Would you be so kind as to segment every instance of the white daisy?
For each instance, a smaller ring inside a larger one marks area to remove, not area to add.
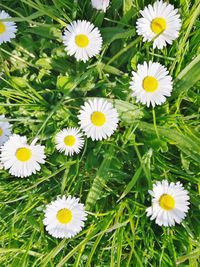
[[[166,101],[166,96],[170,96],[171,95],[172,87],[172,78],[169,74],[168,70],[163,66],[159,63],[153,63],[151,60],[149,63],[145,62],[144,61],[143,65],[138,65],[137,69],[138,68],[137,72],[132,72],[133,75],[132,80],[130,84],[130,88],[134,91],[133,92],[132,96],[136,97],[136,101],[145,104],[146,104],[149,108],[150,104],[154,107],[156,105],[160,105]]]
[[[2,42],[7,42],[11,40],[9,39],[15,38],[17,30],[16,24],[14,22],[8,21],[4,21],[5,19],[12,18],[4,11],[0,11],[0,44],[4,43]]]
[[[63,40],[66,47],[65,49],[70,56],[74,55],[77,60],[78,61],[83,60],[81,61],[85,62],[90,58],[99,54],[102,47],[102,38],[99,29],[89,22],[84,20],[82,21],[80,20],[72,22],[70,25],[68,25],[64,33]]]
[[[84,144],[84,140],[78,128],[69,128],[71,127],[64,129],[57,133],[55,139],[56,143],[56,147],[58,151],[63,152],[68,156],[68,155],[72,156],[74,153],[78,154],[82,148]]]
[[[172,41],[178,37],[180,28],[181,28],[181,23],[180,16],[177,9],[174,9],[173,5],[166,3],[162,1],[157,1],[152,5],[149,4],[148,7],[145,7],[144,10],[140,11],[142,18],[139,18],[136,23],[138,25],[136,26],[138,35],[143,35],[143,41],[150,41],[154,39],[153,44],[153,48],[163,49],[167,44],[172,44]]]
[[[1,115],[0,118],[0,147],[6,142],[11,134],[11,124],[6,120],[4,115]]]
[[[46,231],[48,231],[48,233],[54,237],[59,238],[70,238],[74,236],[81,231],[84,225],[84,222],[87,218],[87,213],[85,212],[84,205],[80,203],[79,204],[79,199],[74,197],[68,196],[67,199],[64,195],[63,197],[57,197],[57,201],[52,201],[51,203],[47,205],[45,212],[45,217],[43,221],[43,222],[46,227]]]
[[[91,137],[93,141],[96,140],[100,140],[105,139],[111,136],[116,129],[118,124],[118,115],[117,111],[112,105],[112,104],[103,99],[99,98],[95,98],[91,100],[88,100],[90,101],[84,103],[84,106],[81,106],[80,115],[78,115],[80,127],[83,130],[87,137]]]
[[[188,191],[184,189],[181,183],[179,182],[175,183],[171,182],[170,185],[167,180],[163,180],[161,183],[160,181],[153,185],[153,191],[149,190],[150,195],[153,197],[152,202],[152,206],[148,208],[147,209],[147,216],[151,216],[150,220],[156,219],[156,223],[161,226],[174,226],[176,222],[177,223],[179,224],[185,217],[189,209],[188,205],[189,205],[188,199],[189,201]]]
[[[98,10],[103,10],[101,11],[106,12],[106,10],[109,5],[110,0],[91,0],[92,6],[94,8]]]
[[[5,169],[8,169],[10,174],[19,177],[26,177],[32,175],[30,174],[34,174],[41,169],[40,164],[44,164],[45,162],[44,146],[38,145],[35,144],[37,140],[35,139],[29,146],[27,143],[27,138],[15,134],[11,136],[10,136],[9,140],[0,148],[1,152],[0,158],[3,165]]]

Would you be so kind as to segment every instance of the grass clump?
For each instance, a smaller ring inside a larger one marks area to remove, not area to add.
[[[124,1],[114,0],[105,14],[93,10],[89,1],[39,0],[15,0],[11,1],[1,0],[0,8],[11,14],[18,27],[17,37],[12,42],[0,45],[0,62],[2,75],[0,79],[0,112],[8,117],[13,126],[15,133],[27,136],[30,142],[36,137],[46,148],[47,161],[38,174],[24,179],[12,177],[5,170],[0,170],[0,256],[0,266],[85,266],[161,266],[188,266],[195,267],[199,265],[199,201],[198,197],[200,149],[199,132],[199,70],[200,66],[199,45],[199,22],[198,17],[200,6],[199,1],[169,1],[178,8],[181,15],[182,25],[179,37],[173,44],[162,50],[153,49],[151,43],[143,43],[141,38],[136,34],[135,25],[140,12],[150,1]],[[94,96],[108,99],[118,110],[120,117],[120,125],[112,137],[100,142],[93,142],[87,138],[83,152],[71,158],[58,153],[55,149],[54,137],[59,130],[67,126],[78,126],[77,114],[84,100]],[[154,182],[165,178],[171,182],[180,181],[189,192],[191,205],[187,217],[182,224],[169,228],[160,227],[146,217],[146,208],[150,205],[151,199],[148,192]],[[153,109],[137,103],[131,96],[129,86],[131,71],[137,69],[137,64],[150,60],[157,61],[166,66],[173,78],[174,82],[172,95],[164,104]],[[42,222],[45,205],[61,194],[78,196],[85,205],[89,214],[84,230],[73,239],[57,240],[46,233]],[[68,23],[77,19],[85,19],[92,22],[100,29],[103,39],[103,49],[99,56],[85,63],[77,63],[73,57],[67,56],[61,39],[62,32]]]

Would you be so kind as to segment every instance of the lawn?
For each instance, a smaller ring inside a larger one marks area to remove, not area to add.
[[[37,138],[37,142],[45,147],[46,162],[37,173],[25,178],[15,177],[1,166],[0,173],[0,266],[25,267],[51,266],[96,267],[143,267],[166,267],[183,266],[198,267],[200,263],[200,218],[199,214],[200,170],[199,98],[200,62],[200,22],[198,18],[200,11],[200,4],[198,0],[172,0],[168,1],[179,9],[182,25],[178,38],[162,49],[153,48],[152,42],[143,42],[141,37],[136,33],[136,22],[140,15],[139,11],[154,1],[148,0],[113,0],[105,13],[92,8],[90,0],[82,1],[72,0],[0,0],[0,11],[5,10],[17,26],[16,37],[9,42],[0,44],[0,114],[4,114],[12,126],[12,132],[27,137],[29,142]],[[110,138],[96,141],[85,137],[85,144],[81,152],[70,157],[56,150],[55,143],[55,135],[62,129],[68,127],[78,127],[78,116],[80,108],[86,101],[94,97],[105,99],[117,109],[119,116],[119,126]],[[174,182],[180,181],[189,193],[190,199],[190,208],[185,219],[181,223],[171,227],[159,226],[146,215],[146,208],[151,205],[151,197],[148,192],[155,182],[163,180]],[[137,65],[150,60],[161,64],[167,68],[173,80],[173,89],[170,97],[161,105],[147,107],[133,98],[130,86],[133,71],[137,71]],[[83,230],[72,238],[58,239],[49,235],[43,224],[45,206],[60,195],[79,197],[88,214]],[[103,45],[99,54],[86,62],[76,61],[75,57],[67,55],[62,38],[67,24],[79,19],[88,21],[98,27],[103,39]]]

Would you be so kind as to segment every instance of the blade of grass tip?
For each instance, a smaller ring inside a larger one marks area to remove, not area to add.
[[[142,166],[140,166],[137,170],[133,176],[131,180],[126,187],[120,198],[119,198],[117,202],[121,201],[131,190],[138,180],[142,171]]]

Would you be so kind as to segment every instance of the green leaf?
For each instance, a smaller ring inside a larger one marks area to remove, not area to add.
[[[110,100],[116,108],[118,111],[120,115],[121,120],[127,122],[127,123],[131,123],[135,120],[137,120],[141,119],[144,115],[144,113],[143,108],[139,108],[138,106],[134,105],[133,104],[126,101],[115,99],[114,100]]]
[[[59,89],[70,89],[71,85],[70,77],[68,76],[59,76],[57,79],[57,84],[56,84]],[[70,82],[70,87],[69,85]]]
[[[157,130],[160,137],[160,138],[164,138],[168,140],[168,142],[172,142],[178,147],[187,155],[191,157],[194,161],[200,162],[200,140],[197,139],[192,136],[187,135],[187,136],[172,128],[168,128],[163,126],[157,126]],[[155,130],[154,125],[149,123],[144,122],[140,122],[139,121],[138,126],[141,130],[153,134],[151,133],[156,133]]]
[[[86,200],[86,210],[92,210],[97,200],[101,197],[102,193],[102,190],[104,186],[107,182],[108,180],[108,176],[107,174],[113,157],[114,151],[113,147],[110,147],[105,155],[103,160],[97,172],[93,182],[92,187],[91,187]]]
[[[135,35],[135,29],[127,30],[122,28],[116,27],[106,27],[108,28],[103,28],[101,31],[103,37],[104,43],[105,44],[109,44],[116,40],[120,39],[124,39],[129,38]]]
[[[131,180],[126,187],[124,191],[118,201],[119,201],[125,197],[131,190],[136,183],[139,178],[142,171],[142,167],[140,166],[134,174]]]
[[[196,84],[196,82],[200,80],[200,55],[197,56],[197,57],[193,59],[193,61],[184,68],[178,76],[175,81],[174,84],[175,89],[171,98],[172,99],[176,98],[179,94],[185,92],[190,89],[190,88]]]
[[[47,70],[48,70],[52,69],[52,65],[51,58],[40,58],[40,59],[36,61],[36,65],[41,67]]]

